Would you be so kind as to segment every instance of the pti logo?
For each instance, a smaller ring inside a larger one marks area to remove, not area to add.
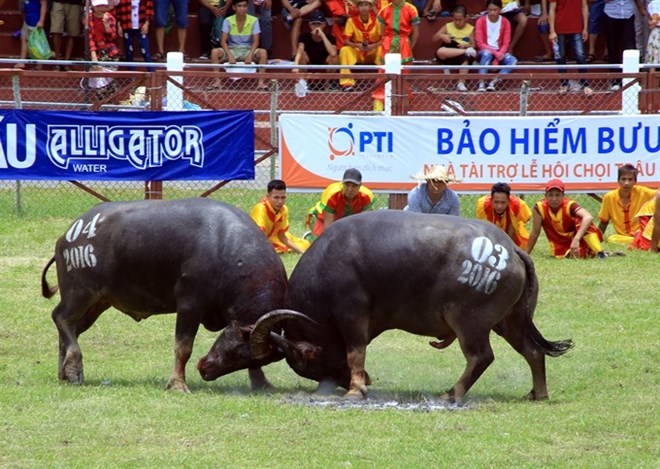
[[[329,159],[333,160],[338,157],[348,156],[352,156],[355,154],[354,149],[355,141],[352,129],[354,124],[350,123],[345,127],[339,127],[329,128],[328,147],[330,151]]]
[[[328,147],[330,151],[330,160],[340,157],[353,156],[357,153],[363,156],[368,156],[389,154],[393,153],[394,141],[394,136],[392,131],[359,131],[354,134],[353,123],[349,123],[346,127],[339,127],[329,128]]]

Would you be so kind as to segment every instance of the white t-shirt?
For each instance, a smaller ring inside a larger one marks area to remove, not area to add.
[[[501,22],[501,15],[496,22],[491,22],[487,17],[487,44],[492,48],[499,51],[499,40],[502,20]]]
[[[139,22],[139,8],[140,0],[131,0],[131,25],[132,29],[136,30],[140,29]]]

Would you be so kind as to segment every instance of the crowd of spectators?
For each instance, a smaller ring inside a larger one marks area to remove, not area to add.
[[[390,51],[402,53],[406,62],[413,61],[419,37],[419,26],[422,21],[434,22],[441,17],[448,17],[426,41],[437,45],[436,59],[444,65],[467,65],[478,62],[480,73],[486,73],[490,64],[514,65],[517,61],[516,49],[527,26],[531,8],[529,0],[486,0],[480,14],[468,15],[466,7],[449,0],[349,0],[281,0],[281,16],[274,19],[284,23],[290,32],[288,38],[275,38],[290,43],[290,56],[278,58],[301,65],[317,63],[331,65],[382,64],[384,54]],[[646,52],[647,63],[658,63],[660,46],[660,0],[541,0],[536,11],[539,37],[546,52],[533,60],[565,63],[569,45],[578,64],[596,61],[596,38],[603,33],[607,51],[601,60],[613,64],[621,64],[623,49],[636,48]],[[197,12],[201,56],[195,60],[210,61],[216,48],[216,57],[227,53],[222,43],[223,23],[238,13],[235,0],[88,0],[90,8],[105,8],[104,15],[113,17],[115,32],[106,31],[106,40],[113,33],[116,37],[113,41],[126,61],[136,60],[136,42],[144,62],[163,60],[166,52],[165,34],[175,32],[176,48],[188,60],[193,59],[186,54],[188,19]],[[27,58],[26,39],[32,29],[48,25],[55,59],[71,60],[75,45],[86,33],[90,57],[95,31],[84,23],[93,13],[84,14],[85,0],[18,0],[25,17],[20,35],[24,42],[20,58]],[[246,13],[255,50],[264,51],[266,59],[273,59],[273,0],[248,0]],[[260,52],[243,57],[243,62],[264,63]],[[495,90],[497,83],[480,84],[478,91]],[[346,78],[341,86],[346,91],[352,91],[356,85]],[[458,91],[467,91],[464,80],[458,80]],[[581,84],[585,94],[592,92],[584,79]],[[620,87],[619,80],[612,81],[613,91]],[[561,90],[568,89],[562,81]],[[306,50],[316,47],[319,51]]]

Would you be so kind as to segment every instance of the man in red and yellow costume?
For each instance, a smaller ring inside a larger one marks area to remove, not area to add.
[[[644,204],[655,196],[655,190],[637,184],[637,171],[634,166],[627,164],[619,167],[617,180],[619,188],[606,193],[603,198],[599,216],[599,228],[603,234],[611,220],[616,233],[608,237],[608,243],[619,243],[628,245],[632,242],[636,232],[641,228],[635,216]]]
[[[589,212],[574,201],[564,197],[565,186],[560,179],[551,179],[545,187],[545,199],[535,204],[533,211],[533,225],[526,251],[531,254],[540,234],[542,227],[550,244],[551,254],[558,258],[579,258],[594,257],[605,258],[606,256],[601,243],[603,239],[601,231],[593,224],[593,217]]]
[[[655,252],[660,252],[660,189],[656,191],[654,197],[645,204],[635,216],[640,226],[640,230],[637,232],[633,242],[630,247],[632,249],[649,250]]]
[[[528,244],[529,234],[525,226],[532,216],[530,209],[525,202],[511,193],[510,186],[505,183],[495,183],[491,189],[491,194],[480,198],[477,202],[476,213],[476,218],[489,221],[500,228],[509,235],[516,245],[525,250]]]
[[[288,208],[285,204],[286,200],[286,184],[281,180],[275,179],[268,183],[267,191],[267,196],[254,206],[251,212],[250,216],[264,233],[273,246],[277,253],[285,253],[294,251],[302,254],[310,245],[308,241],[295,237],[289,233]]]
[[[308,211],[306,226],[312,228],[309,238],[313,240],[335,221],[344,217],[370,210],[373,204],[374,196],[371,190],[362,185],[362,175],[356,168],[350,168],[345,171],[341,182],[331,183],[323,192],[320,201]]]
[[[382,42],[381,25],[373,8],[375,0],[356,0],[358,11],[349,17],[343,32],[344,44],[339,53],[339,58],[341,65],[369,64],[376,65],[380,63],[381,57],[381,46]],[[355,80],[351,78],[341,78],[340,83],[342,91],[354,91]],[[342,69],[341,74],[349,74],[350,70]]]

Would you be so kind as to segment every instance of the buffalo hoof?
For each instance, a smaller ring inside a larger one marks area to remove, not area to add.
[[[532,390],[522,399],[526,400],[535,401],[547,400],[549,397],[547,393],[538,393],[533,390]]]
[[[170,378],[167,384],[165,389],[168,391],[178,391],[184,393],[191,393],[187,385],[183,380],[176,378]]]
[[[449,405],[456,406],[461,406],[462,404],[462,398],[458,397],[454,395],[453,391],[449,391],[441,395],[439,399],[443,401]]]
[[[361,400],[366,398],[367,396],[367,391],[365,386],[363,389],[357,388],[351,388],[344,396],[345,399],[354,400]]]
[[[250,369],[248,370],[251,387],[252,391],[271,391],[275,390],[275,386],[270,383],[261,369],[254,370]]]

